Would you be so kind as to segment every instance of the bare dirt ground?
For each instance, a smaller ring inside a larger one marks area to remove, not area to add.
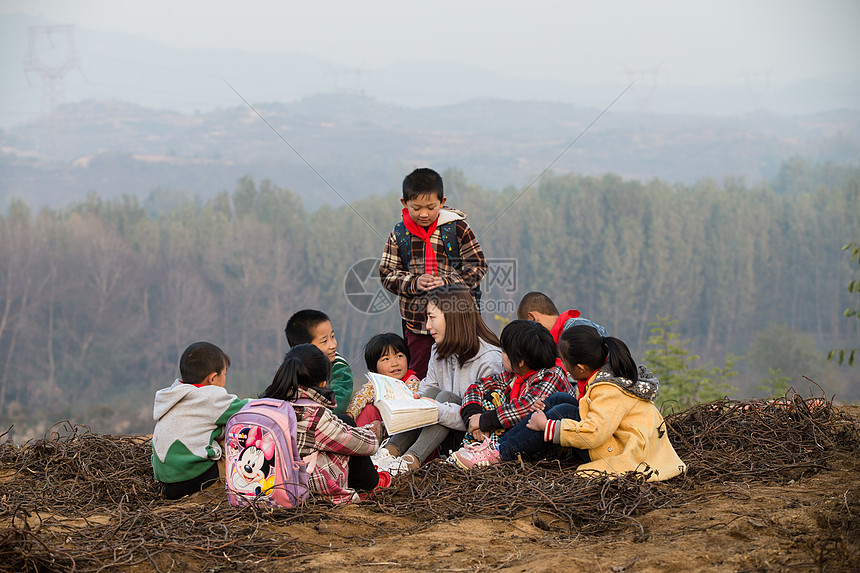
[[[799,479],[781,483],[732,477],[700,486],[683,480],[653,485],[655,491],[673,494],[648,511],[633,510],[606,531],[588,535],[559,522],[553,512],[521,510],[510,516],[489,518],[468,510],[454,517],[386,510],[388,502],[415,490],[417,475],[402,480],[397,495],[347,507],[314,506],[297,516],[285,513],[234,516],[220,487],[172,503],[161,500],[144,508],[122,499],[109,511],[76,513],[69,511],[26,512],[28,501],[14,497],[15,486],[28,476],[6,469],[0,475],[0,497],[5,508],[0,514],[0,571],[108,570],[140,573],[156,571],[507,571],[516,572],[599,571],[616,572],[711,571],[860,571],[860,451],[836,451],[811,464]],[[508,503],[509,491],[499,482],[498,493],[483,498],[502,505]],[[840,410],[860,422],[860,406],[845,406]],[[439,505],[457,502],[446,497]],[[487,487],[484,479],[474,487]]]

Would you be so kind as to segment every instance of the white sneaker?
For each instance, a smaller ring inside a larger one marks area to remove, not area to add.
[[[400,457],[392,457],[386,468],[378,468],[381,470],[387,471],[390,475],[395,476],[412,471],[420,466],[420,464],[414,455],[408,453]]]
[[[396,458],[389,451],[389,450],[381,446],[376,453],[370,456],[373,463],[377,470],[385,470],[387,465],[388,465]]]

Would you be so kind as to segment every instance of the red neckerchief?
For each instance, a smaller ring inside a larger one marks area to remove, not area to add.
[[[401,377],[401,381],[405,381],[409,379],[410,377],[414,376],[418,377],[415,371],[408,369],[404,376]]]
[[[425,242],[424,272],[438,277],[438,270],[435,250],[431,244],[430,237],[437,228],[438,218],[426,229],[416,223],[409,214],[407,208],[402,208],[402,215],[403,221],[408,231]]]
[[[573,319],[580,317],[581,313],[577,310],[568,310],[560,314],[550,331],[557,345],[566,320]]]
[[[510,398],[511,401],[519,399],[525,391],[525,381],[534,375],[537,371],[531,370],[522,376],[515,374],[515,378],[511,385]]]

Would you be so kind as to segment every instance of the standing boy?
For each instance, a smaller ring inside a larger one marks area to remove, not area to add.
[[[226,392],[226,372],[231,360],[219,347],[207,342],[197,342],[190,345],[182,354],[179,365],[181,379],[177,379],[170,387],[157,391],[155,398],[153,416],[156,422],[152,439],[153,454],[151,459],[156,480],[164,483],[167,499],[177,499],[207,487],[219,479],[217,462],[222,456],[221,440],[227,420],[249,401]]]
[[[404,335],[410,351],[409,369],[413,370],[419,378],[425,378],[433,339],[425,328],[426,314],[421,298],[426,292],[445,284],[458,283],[468,287],[477,301],[480,295],[478,285],[487,272],[487,264],[482,250],[473,232],[465,220],[466,215],[460,211],[444,208],[446,200],[441,176],[430,168],[418,168],[404,178],[402,189],[402,220],[398,222],[387,241],[381,258],[380,273],[382,285],[389,291],[399,296]]]
[[[343,414],[348,406],[353,392],[353,374],[348,362],[336,351],[338,345],[330,318],[323,311],[309,309],[296,312],[288,321],[285,328],[286,339],[291,348],[300,344],[312,344],[320,349],[331,362],[331,378],[328,382],[328,386],[334,391],[336,402],[333,412],[337,414]]]

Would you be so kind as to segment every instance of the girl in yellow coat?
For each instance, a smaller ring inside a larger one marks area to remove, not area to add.
[[[588,379],[585,394],[578,404],[579,417],[554,419],[543,411],[535,411],[527,422],[527,429],[542,432],[545,441],[586,451],[590,462],[579,465],[578,472],[598,471],[619,474],[633,470],[650,474],[649,481],[667,480],[682,473],[687,468],[670,443],[663,418],[653,403],[659,384],[656,378],[642,366],[637,367],[626,344],[615,337],[603,337],[592,326],[574,326],[563,333],[559,341],[559,351],[566,370],[577,379]],[[552,403],[552,395],[546,402]]]

